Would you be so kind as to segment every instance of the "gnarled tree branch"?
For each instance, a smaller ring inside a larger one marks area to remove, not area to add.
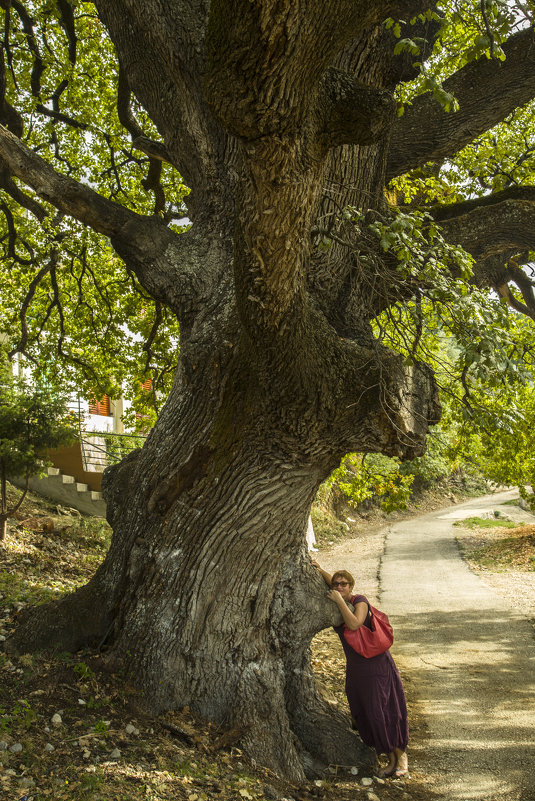
[[[504,202],[508,200],[514,200],[535,202],[535,186],[512,186],[502,191],[456,203],[436,206],[431,210],[432,215],[437,222],[441,222],[459,217],[473,210],[487,208]]]
[[[215,279],[209,270],[203,269],[203,257],[209,246],[192,232],[180,235],[172,233],[159,218],[141,216],[103,197],[87,186],[57,172],[4,127],[0,125],[0,155],[12,174],[31,187],[38,195],[61,211],[109,237],[114,248],[136,275],[144,289],[154,298],[168,305],[179,317],[186,316],[190,322],[197,309],[199,294],[205,294]]]
[[[392,178],[429,161],[438,161],[454,154],[480,134],[489,129],[504,119],[517,108],[535,97],[535,34],[531,28],[512,35],[502,47],[506,55],[505,61],[483,57],[465,66],[444,82],[444,88],[455,95],[460,105],[459,111],[446,113],[429,92],[416,99],[414,103],[394,125],[388,161],[387,175]]]
[[[222,154],[226,145],[223,133],[213,118],[205,102],[202,89],[205,22],[209,5],[202,0],[195,3],[179,0],[168,7],[153,0],[97,0],[96,5],[118,53],[121,68],[128,77],[128,86],[150,115],[165,143],[165,151],[151,143],[149,152],[145,138],[138,134],[135,145],[151,156],[169,161],[178,169],[192,192],[188,198],[188,206],[191,218],[195,215],[197,193],[215,198],[219,183],[217,171],[218,151]],[[170,53],[169,42],[174,45]]]
[[[529,277],[525,268],[529,261],[529,252],[519,254],[510,252],[506,252],[496,256],[492,256],[477,262],[474,271],[474,279],[477,285],[483,287],[492,287],[498,295],[505,299],[509,306],[518,312],[535,320],[535,281]],[[510,284],[514,284],[523,299],[521,301],[517,295],[513,294]]]
[[[445,235],[449,240],[457,243],[479,260],[503,253],[513,248],[517,251],[535,249],[535,203],[525,200],[508,199],[495,204],[482,204],[457,217],[443,221],[442,226]]]
[[[0,125],[0,155],[12,174],[34,189],[37,194],[60,210],[74,217],[95,230],[108,236],[118,235],[122,227],[137,216],[141,222],[143,218],[103,197],[88,187],[55,171],[49,164],[37,155],[4,127]]]
[[[491,287],[517,311],[535,319],[535,284],[521,267],[519,261],[525,263],[529,260],[529,251],[535,249],[535,187],[513,187],[495,194],[435,209],[434,213],[447,239],[460,245],[475,257],[474,281],[478,286]],[[516,284],[524,302],[520,301],[511,291],[510,283]]]

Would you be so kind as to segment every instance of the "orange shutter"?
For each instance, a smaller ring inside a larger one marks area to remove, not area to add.
[[[104,395],[99,402],[94,398],[94,395],[92,400],[89,401],[89,413],[95,415],[108,416],[112,416],[110,399],[108,395]]]

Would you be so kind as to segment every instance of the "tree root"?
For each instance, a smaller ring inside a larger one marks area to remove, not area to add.
[[[40,651],[65,651],[74,652],[88,646],[97,647],[102,641],[109,629],[112,622],[112,618],[103,596],[94,579],[89,584],[59,600],[26,609],[19,614],[15,632],[6,642],[6,652],[13,654],[30,653]]]

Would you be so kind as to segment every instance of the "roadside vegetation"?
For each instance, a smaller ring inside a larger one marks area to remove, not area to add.
[[[459,521],[454,525],[460,530],[457,539],[461,551],[464,557],[475,570],[503,573],[514,571],[530,573],[535,572],[535,525],[515,522],[499,511],[494,519],[486,519],[474,517]]]
[[[339,542],[351,532],[353,537],[365,527],[399,515],[414,514],[489,492],[494,485],[471,462],[461,459],[455,452],[455,437],[447,437],[437,430],[428,437],[428,451],[423,457],[402,463],[396,459],[377,454],[350,454],[343,459],[340,466],[319,489],[311,513],[317,544],[327,547]]]

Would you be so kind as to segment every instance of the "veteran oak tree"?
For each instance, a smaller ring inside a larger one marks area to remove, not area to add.
[[[64,0],[42,6],[35,0],[1,0],[5,23],[0,91],[0,156],[5,264],[27,265],[29,289],[22,315],[21,351],[29,341],[27,311],[43,280],[49,281],[47,321],[56,319],[67,298],[61,284],[75,269],[61,248],[63,220],[100,235],[122,263],[94,259],[91,270],[126,270],[145,295],[180,322],[180,354],[171,392],[144,446],[104,473],[104,490],[113,536],[110,551],[91,582],[70,596],[26,612],[10,645],[20,651],[105,644],[109,661],[124,659],[152,712],[188,706],[197,714],[239,733],[241,746],[258,762],[296,781],[328,761],[353,765],[364,757],[353,733],[315,689],[308,647],[315,633],[338,620],[303,546],[307,517],[318,486],[349,451],[376,452],[408,458],[423,453],[427,428],[441,416],[437,388],[431,367],[383,345],[376,323],[387,310],[433,293],[433,271],[400,270],[399,252],[390,245],[393,196],[385,191],[389,180],[419,168],[431,176],[465,147],[535,96],[535,38],[521,10],[501,22],[502,3],[488,3],[479,20],[486,43],[463,62],[451,60],[449,77],[425,91],[398,117],[395,89],[417,76],[441,32],[440,13],[421,0],[310,0],[306,3],[272,0],[96,0],[95,4]],[[447,243],[471,253],[474,266],[466,288],[493,288],[519,310],[535,315],[534,287],[523,266],[534,241],[535,188],[514,180],[464,202],[453,192],[428,206]],[[29,236],[39,228],[54,257],[33,268]],[[145,200],[132,202],[131,187],[142,175]],[[62,354],[68,345],[66,314],[58,325]],[[192,225],[182,233],[175,224],[182,213]],[[183,208],[178,175],[190,189]]]

